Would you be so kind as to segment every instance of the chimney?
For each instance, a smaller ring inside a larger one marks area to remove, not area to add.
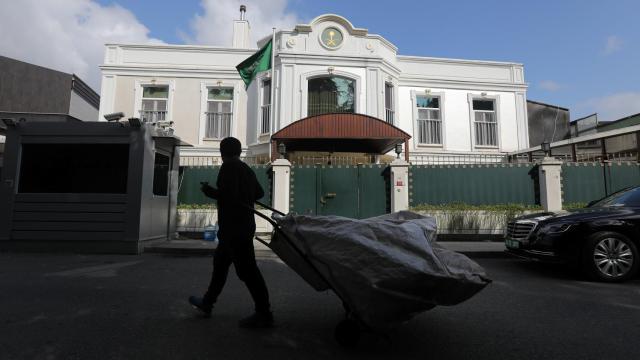
[[[246,7],[245,5],[240,5],[240,20],[234,20],[233,26],[233,35],[232,48],[249,48],[249,37],[250,29],[249,22],[245,19]]]

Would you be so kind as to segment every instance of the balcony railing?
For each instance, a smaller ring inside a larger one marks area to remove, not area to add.
[[[418,140],[420,144],[431,144],[438,145],[442,144],[441,120],[418,120]]]
[[[497,122],[475,121],[475,146],[498,146],[497,135]]]
[[[144,122],[149,122],[153,123],[162,121],[166,121],[166,119],[167,111],[157,111],[145,110],[141,110],[140,113],[141,121]]]
[[[270,133],[271,129],[270,118],[270,104],[267,104],[262,106],[261,111],[261,134],[266,134]]]
[[[385,118],[386,122],[392,125],[394,124],[395,114],[394,110],[386,108],[385,111]]]
[[[231,135],[232,113],[207,112],[206,116],[205,137],[212,139],[222,139]]]

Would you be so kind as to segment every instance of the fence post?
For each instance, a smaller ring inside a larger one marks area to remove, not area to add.
[[[276,209],[286,214],[289,212],[290,190],[290,175],[291,163],[285,159],[277,159],[272,162],[273,181],[272,190],[272,206]]]
[[[409,209],[409,175],[409,163],[401,159],[396,159],[390,164],[391,188],[391,212],[395,212]]]
[[[562,209],[561,171],[562,161],[549,157],[545,157],[540,164],[539,169],[540,201],[545,211],[558,211]]]

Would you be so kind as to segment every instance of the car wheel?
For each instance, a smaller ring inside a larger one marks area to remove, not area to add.
[[[599,232],[592,235],[588,238],[584,248],[583,259],[583,267],[587,274],[592,278],[599,281],[610,282],[617,282],[626,280],[634,276],[638,269],[640,261],[638,250],[636,245],[628,238],[621,234],[613,232]]]

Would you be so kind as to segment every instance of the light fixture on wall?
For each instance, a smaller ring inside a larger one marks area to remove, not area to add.
[[[431,89],[426,89],[424,90],[425,94],[430,94],[431,93]]]
[[[481,94],[479,94],[483,97],[486,97],[487,95],[487,93],[485,92],[481,92]]]
[[[400,157],[401,152],[402,154],[402,145],[403,144],[399,143],[395,145],[395,152],[397,155],[397,159],[401,158]]]
[[[327,70],[329,74],[333,74],[334,70],[335,70],[334,67],[328,67]]]
[[[218,87],[222,86],[223,82],[224,81],[218,80],[216,83]]]

